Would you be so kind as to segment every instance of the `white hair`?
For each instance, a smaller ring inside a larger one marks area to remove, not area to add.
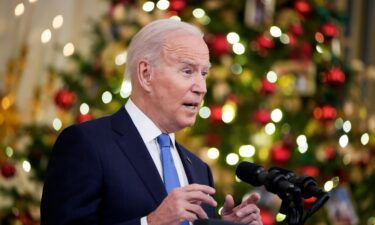
[[[141,29],[133,38],[128,48],[125,75],[128,78],[132,78],[133,74],[135,74],[139,60],[144,59],[148,60],[151,63],[155,63],[160,57],[161,52],[163,44],[166,40],[166,36],[171,33],[181,32],[185,34],[197,35],[203,38],[203,33],[196,27],[190,24],[183,22],[171,19],[161,19],[152,22]]]

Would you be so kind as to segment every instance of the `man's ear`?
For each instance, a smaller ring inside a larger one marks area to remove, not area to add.
[[[152,68],[149,62],[143,59],[139,61],[137,67],[137,74],[136,72],[137,79],[140,85],[144,90],[148,92],[151,91],[151,85],[150,87],[152,76]]]

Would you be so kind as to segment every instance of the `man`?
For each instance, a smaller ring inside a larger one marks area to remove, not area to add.
[[[129,47],[126,74],[131,77],[132,87],[132,94],[125,106],[114,115],[67,128],[61,134],[56,142],[48,168],[43,193],[41,211],[41,225],[76,224],[115,224],[170,225],[187,224],[197,219],[214,218],[214,208],[218,205],[211,195],[215,193],[211,172],[208,166],[174,140],[174,132],[193,125],[201,102],[206,92],[206,76],[210,66],[208,49],[199,30],[193,26],[183,22],[167,19],[156,21],[146,26],[135,35]],[[232,196],[227,195],[221,216],[223,220],[254,225],[261,224],[259,210],[255,204],[259,199],[259,194],[252,194],[248,200],[235,207]]]

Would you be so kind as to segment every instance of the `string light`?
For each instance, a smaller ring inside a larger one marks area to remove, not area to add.
[[[273,71],[269,71],[266,75],[267,80],[272,83],[276,83],[278,78],[277,74]]]
[[[308,149],[308,144],[306,143],[302,145],[299,145],[298,147],[298,151],[302,154],[304,154]]]
[[[199,116],[204,119],[206,119],[210,117],[211,113],[211,111],[209,107],[205,106],[203,107],[201,107],[199,111]]]
[[[62,125],[62,123],[60,119],[59,118],[55,118],[52,123],[53,128],[57,131],[59,131],[61,129]]]
[[[74,54],[75,49],[74,45],[70,42],[66,44],[63,49],[63,55],[66,57],[68,57]]]
[[[287,216],[281,213],[278,213],[276,216],[276,220],[277,222],[281,222],[285,220],[286,217]]]
[[[231,33],[228,33],[226,37],[228,42],[232,44],[238,43],[240,39],[239,35],[238,34],[234,32],[229,32]]]
[[[241,157],[250,157],[254,156],[255,152],[255,147],[252,145],[241,145],[239,149],[239,153]]]
[[[28,173],[28,171],[29,173],[31,169],[31,165],[29,161],[25,160],[24,160],[22,164],[23,170]]]
[[[62,15],[58,15],[56,16],[55,16],[52,22],[52,25],[54,29],[59,29],[63,24],[63,17]]]
[[[271,135],[275,133],[276,129],[276,127],[274,123],[268,123],[267,125],[266,123],[265,130],[266,134]]]
[[[170,4],[171,3],[167,0],[159,0],[156,5],[158,9],[163,10],[165,10],[169,8]]]
[[[171,16],[170,19],[177,20],[177,21],[181,21],[181,18],[179,16],[173,15],[175,16]]]
[[[227,155],[226,160],[226,161],[228,165],[233,165],[237,164],[239,160],[239,156],[235,153],[231,153]]]
[[[288,35],[286,34],[282,34],[280,37],[280,42],[284,44],[289,44],[290,43],[290,39]]]
[[[30,3],[33,3],[39,1],[37,0],[29,0]]]
[[[271,113],[271,117],[272,121],[276,123],[281,121],[281,120],[283,116],[282,112],[281,110],[277,108],[278,109],[274,109]]]
[[[333,188],[333,181],[329,180],[331,181],[327,181],[324,185],[324,190],[327,192],[331,191]]]
[[[362,133],[361,140],[361,144],[365,146],[366,145],[369,143],[369,134],[368,133],[364,133],[363,135]]]
[[[237,75],[241,74],[243,70],[242,66],[239,64],[233,64],[231,67],[232,74],[233,73]]]
[[[273,26],[270,28],[270,32],[271,36],[272,36],[276,38],[281,36],[282,34],[282,32],[280,28],[276,26]]]
[[[115,60],[115,64],[118,66],[120,66],[126,63],[127,57],[127,52],[125,51],[121,53],[116,56]]]
[[[120,91],[120,95],[122,98],[126,98],[130,96],[132,89],[131,83],[130,80],[125,79],[122,83]]]
[[[151,12],[155,7],[155,3],[151,1],[148,1],[143,4],[142,9],[146,12]]]
[[[219,157],[220,153],[218,149],[214,147],[211,147],[213,148],[209,148],[207,151],[207,154],[208,158],[213,159],[217,159]]]
[[[103,103],[107,104],[111,102],[112,100],[112,95],[109,91],[105,91],[102,95],[102,99]]]
[[[228,103],[224,105],[222,109],[222,120],[224,123],[228,123],[232,122],[235,117],[236,112],[236,108],[234,104],[230,103]]]
[[[342,128],[343,124],[343,119],[342,118],[338,118],[337,120],[336,118],[335,125],[336,129],[338,129],[338,130]]]
[[[205,12],[204,10],[200,8],[197,8],[193,10],[192,13],[195,18],[203,18],[205,16]]]
[[[90,108],[88,104],[86,103],[82,103],[80,106],[80,113],[83,115],[85,115],[89,113]]]
[[[244,54],[245,50],[245,48],[243,44],[239,43],[235,43],[234,45],[233,43],[232,49],[235,54],[240,55]]]
[[[345,133],[346,131],[346,133],[350,132],[352,126],[350,121],[348,120],[343,123],[343,127],[342,127]]]
[[[6,155],[10,158],[13,156],[14,152],[14,150],[9,146],[7,146],[5,150]]]
[[[198,21],[203,25],[208,25],[211,21],[210,17],[209,17],[206,15],[202,16],[204,17],[198,18]],[[180,17],[179,20],[181,20]]]
[[[24,13],[25,7],[23,3],[19,3],[15,8],[14,13],[16,17],[17,15],[17,17],[22,15]]]
[[[47,29],[43,31],[41,35],[41,42],[43,43],[47,43],[51,40],[52,34],[50,30],[51,29]]]
[[[343,148],[344,148],[348,145],[349,141],[349,139],[347,135],[345,134],[346,135],[342,135],[339,140],[339,145]]]

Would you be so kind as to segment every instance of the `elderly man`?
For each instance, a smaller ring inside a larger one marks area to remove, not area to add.
[[[41,209],[41,225],[78,224],[111,224],[171,225],[188,224],[200,218],[212,218],[217,204],[212,196],[215,192],[211,171],[207,165],[175,141],[174,132],[193,125],[201,102],[206,92],[206,77],[210,66],[208,49],[203,39],[203,34],[195,27],[187,23],[167,19],[155,21],[146,26],[137,33],[129,46],[126,73],[131,79],[133,90],[130,98],[122,109],[111,116],[69,127],[62,132],[55,144],[48,168],[43,193]],[[252,194],[246,201],[235,207],[232,196],[227,195],[221,216],[223,220],[253,225],[261,224],[259,210],[255,204],[259,199],[259,194]]]

